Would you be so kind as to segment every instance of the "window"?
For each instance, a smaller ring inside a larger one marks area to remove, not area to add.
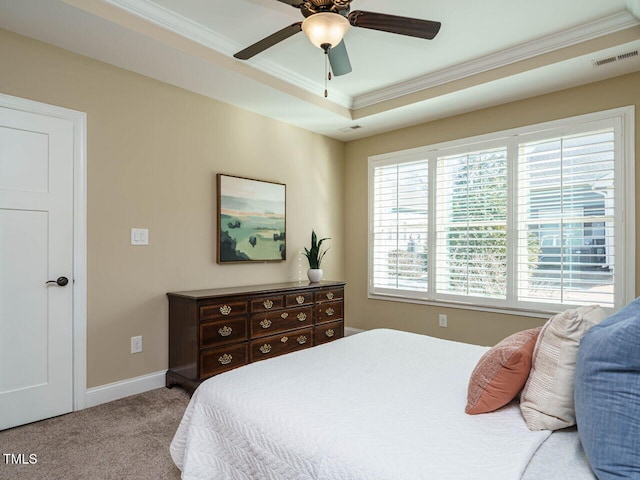
[[[614,282],[616,240],[615,231],[615,125],[607,128],[523,143],[519,145],[518,162],[519,247],[518,270],[521,274],[518,289],[519,298],[532,301],[565,304],[599,303],[612,307],[615,299]]]
[[[436,202],[437,221],[436,226],[436,290],[442,294],[457,296],[478,296],[490,298],[506,298],[507,250],[507,148],[500,147],[449,156],[437,157]]]
[[[378,167],[374,174],[374,187],[375,191],[374,214],[375,221],[373,262],[374,268],[373,278],[375,284],[393,289],[415,291],[414,296],[427,289],[427,244],[428,202],[428,166],[426,162],[409,162],[405,163]]]
[[[499,133],[369,158],[370,221],[369,252],[369,294],[374,297],[433,303],[451,303],[472,308],[494,308],[522,313],[561,310],[571,306],[598,303],[607,308],[619,308],[635,296],[634,220],[633,155],[631,138],[633,134],[633,106]]]

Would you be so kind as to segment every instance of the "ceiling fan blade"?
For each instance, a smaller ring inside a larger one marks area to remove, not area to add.
[[[337,46],[329,49],[328,54],[329,60],[333,74],[337,76],[343,75],[351,72],[352,70],[351,64],[349,58],[344,41],[343,39]]]
[[[234,57],[242,60],[246,60],[271,47],[280,42],[301,31],[302,22],[297,22],[257,42],[243,50],[235,54]]]
[[[372,12],[356,10],[350,13],[348,16],[349,21],[352,26],[382,31],[425,39],[433,39],[439,31],[441,26],[440,22],[431,21],[407,17],[397,16]]]

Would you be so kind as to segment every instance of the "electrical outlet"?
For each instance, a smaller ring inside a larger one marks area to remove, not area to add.
[[[131,352],[132,354],[137,353],[141,353],[143,349],[142,344],[142,336],[133,336],[135,337],[131,337]]]
[[[439,314],[438,316],[439,324],[440,327],[447,327],[447,315],[443,314]]]

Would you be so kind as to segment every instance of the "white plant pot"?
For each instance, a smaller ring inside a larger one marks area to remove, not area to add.
[[[308,278],[311,283],[317,283],[321,281],[323,276],[323,270],[321,269],[308,269],[307,274]]]

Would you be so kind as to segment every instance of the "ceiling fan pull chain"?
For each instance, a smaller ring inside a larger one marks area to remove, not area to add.
[[[329,50],[331,47],[327,44],[323,45],[323,47],[325,54],[325,86],[324,97],[327,98],[328,94],[327,81],[330,81],[332,78],[332,73],[329,64]]]
[[[328,96],[327,79],[330,79],[330,71],[327,75],[328,67],[328,50],[325,50],[325,84],[324,97],[327,98]]]

